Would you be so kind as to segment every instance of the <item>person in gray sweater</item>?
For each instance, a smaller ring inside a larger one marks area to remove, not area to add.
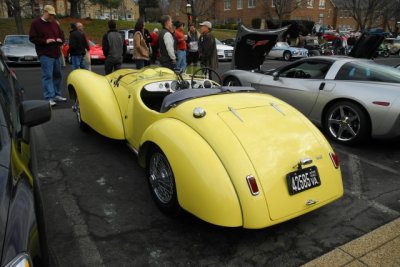
[[[103,36],[102,42],[102,46],[103,52],[106,58],[105,63],[105,74],[107,75],[111,73],[116,70],[120,69],[122,64],[123,58],[126,52],[126,45],[121,35],[116,28],[116,21],[110,20],[108,24],[109,31],[105,34]]]

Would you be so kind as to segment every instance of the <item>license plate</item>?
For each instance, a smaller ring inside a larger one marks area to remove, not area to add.
[[[26,56],[25,55],[24,60],[28,61],[32,61],[34,58],[31,56]]]
[[[94,59],[98,59],[100,57],[97,55],[92,55],[91,58]]]
[[[317,168],[316,166],[314,166],[307,168],[298,170],[290,173],[286,176],[289,192],[290,196],[307,190],[321,185],[321,183]]]

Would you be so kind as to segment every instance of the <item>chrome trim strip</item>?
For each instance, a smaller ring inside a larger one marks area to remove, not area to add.
[[[230,111],[242,122],[243,122],[242,118],[240,116],[237,111],[233,108],[232,107],[228,107],[229,111]]]
[[[286,116],[286,114],[281,110],[277,104],[271,102],[270,105],[273,107],[283,115]]]

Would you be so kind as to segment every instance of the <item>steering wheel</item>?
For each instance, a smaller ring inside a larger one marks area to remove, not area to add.
[[[202,84],[200,84],[198,88],[209,88],[218,87],[222,84],[222,80],[219,74],[214,70],[210,68],[206,67],[202,67],[194,72],[192,75],[191,82],[190,84],[193,89],[196,84],[194,80],[195,76],[197,78],[202,78],[203,80]],[[211,79],[212,74],[214,74],[218,78],[218,82],[215,81]]]
[[[296,70],[294,76],[294,78],[306,78],[307,76],[307,74],[302,70]]]

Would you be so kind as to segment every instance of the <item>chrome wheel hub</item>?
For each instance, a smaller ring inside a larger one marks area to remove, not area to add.
[[[361,127],[359,114],[355,110],[349,106],[339,106],[333,110],[329,116],[328,120],[328,124],[329,132],[337,139],[341,141],[349,141],[353,139],[357,136],[359,132]]]

